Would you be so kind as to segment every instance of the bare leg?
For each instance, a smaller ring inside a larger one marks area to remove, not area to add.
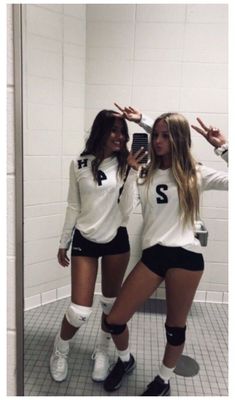
[[[104,256],[102,260],[102,292],[105,297],[109,298],[113,298],[117,297],[120,291],[122,283],[128,263],[131,254],[128,252],[120,254],[114,255]],[[103,325],[103,320],[106,314],[102,313],[102,327]]]
[[[190,270],[172,268],[167,272],[165,280],[166,286],[167,314],[166,324],[171,327],[185,327],[187,318],[189,312],[198,286],[203,273],[203,271],[188,271]],[[177,346],[173,346],[167,343],[164,354],[163,363],[166,367],[171,368],[175,367],[178,359],[183,352],[184,344]]]
[[[96,258],[88,257],[72,257],[71,264],[71,274],[72,290],[71,301],[74,303],[82,306],[91,307],[93,302],[93,298],[98,266],[98,262]],[[71,325],[64,316],[61,328],[61,338],[64,340],[68,340],[72,338],[78,329]]]
[[[128,276],[123,285],[120,293],[107,319],[107,323],[117,325],[122,324],[126,324],[132,316],[145,301],[146,301],[162,282],[163,278],[159,276],[151,271],[140,261]],[[125,350],[128,346],[128,341],[129,337],[128,328],[126,328],[122,334],[118,335],[112,335],[113,340],[118,350]]]

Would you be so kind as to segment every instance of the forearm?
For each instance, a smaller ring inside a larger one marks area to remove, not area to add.
[[[153,125],[154,123],[153,119],[145,115],[142,115],[140,122],[138,123],[147,133],[151,134]]]

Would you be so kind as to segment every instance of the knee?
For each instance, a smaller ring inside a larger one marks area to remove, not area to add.
[[[165,326],[167,342],[171,345],[174,346],[178,346],[182,345],[185,341],[186,331],[186,326],[182,327],[169,327],[166,323]]]
[[[74,326],[76,328],[80,328],[83,324],[87,322],[91,314],[92,310],[92,308],[79,305],[76,304],[71,302],[65,314],[66,318],[70,325]]]
[[[113,335],[119,335],[125,331],[127,324],[123,324],[109,323],[108,318],[106,315],[103,320],[103,327],[104,331],[112,334]]]
[[[102,295],[102,297],[100,299],[100,303],[104,314],[107,315],[109,314],[116,299],[116,297],[106,297]]]

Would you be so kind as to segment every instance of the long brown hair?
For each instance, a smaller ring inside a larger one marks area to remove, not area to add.
[[[189,222],[193,223],[195,219],[197,219],[199,212],[199,195],[198,191],[196,163],[191,153],[191,137],[189,124],[185,117],[178,113],[164,113],[155,120],[152,130],[151,139],[151,150],[150,159],[151,159],[146,180],[149,185],[154,173],[160,166],[161,158],[157,156],[153,149],[154,134],[155,132],[156,126],[160,120],[164,120],[168,127],[169,138],[171,146],[172,172],[177,184],[180,208],[183,215],[183,221],[185,225]]]
[[[86,142],[84,151],[81,154],[81,156],[88,155],[93,155],[96,157],[92,162],[92,172],[95,180],[97,181],[97,173],[100,165],[104,159],[104,155],[106,142],[112,130],[113,126],[115,122],[115,111],[109,110],[101,110],[97,115],[94,120],[91,130],[90,134]],[[117,158],[118,162],[118,172],[121,178],[125,176],[127,165],[127,157],[129,153],[127,147],[127,143],[129,140],[129,136],[127,124],[125,119],[121,119],[123,126],[123,132],[125,139],[125,144],[121,150],[114,153]]]

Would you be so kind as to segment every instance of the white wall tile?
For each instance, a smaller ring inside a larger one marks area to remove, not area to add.
[[[137,108],[141,109],[145,108],[149,110],[166,110],[164,111],[179,110],[179,92],[178,88],[173,88],[167,87],[160,91],[159,88],[151,86],[135,86],[133,89],[132,100],[133,98],[133,104],[135,104]],[[158,111],[155,116],[159,115]]]
[[[204,207],[222,207],[227,208],[228,206],[228,193],[223,191],[208,191],[203,193],[203,197],[202,204]]]
[[[119,22],[128,21],[132,22],[134,21],[135,13],[135,5],[125,4],[126,5],[120,4],[95,4],[89,5],[88,3],[87,8],[87,21],[111,21],[121,23]]]
[[[38,181],[31,181],[25,182],[24,187],[24,202],[25,206],[30,205],[40,204],[53,202],[60,201],[61,195],[61,182],[52,180],[52,181],[49,180],[45,181],[42,180]]]
[[[116,85],[127,85],[131,82],[132,66],[132,62],[126,61],[118,61],[114,62],[113,60],[101,60],[100,59],[98,63],[94,63],[93,60],[91,62],[87,62],[87,70],[86,80],[88,85],[93,84],[97,85],[102,84],[109,85],[109,84],[113,85],[114,81]]]
[[[64,61],[64,77],[65,81],[69,81],[78,82],[82,84],[84,84],[85,73],[85,69],[84,60],[79,58],[80,57],[73,57],[66,55],[65,54]]]
[[[218,214],[216,219],[207,219],[209,218],[204,218],[204,221],[209,232],[211,241],[212,240],[228,240],[228,227],[227,220],[225,220],[217,219],[218,218],[221,216]]]
[[[61,79],[62,69],[62,57],[60,53],[56,52],[49,51],[37,49],[27,49],[27,74],[35,76],[56,79]]]
[[[228,5],[226,4],[188,4],[187,7],[187,22],[200,23],[227,23],[228,21]]]
[[[60,299],[68,297],[71,295],[71,285],[65,285],[67,286],[59,287],[57,290],[57,299]]]
[[[33,218],[25,218],[24,227],[24,237],[25,243],[29,241],[34,241],[38,239],[52,238],[54,237],[58,238],[59,234],[63,220],[62,214],[58,214],[60,215],[41,216]]]
[[[214,262],[223,263],[227,263],[228,259],[228,251],[227,242],[222,240],[221,241],[217,241],[209,240],[208,243],[208,245],[204,251],[205,251],[205,260],[208,262]]]
[[[63,109],[63,127],[64,131],[75,131],[79,134],[83,133],[84,121],[84,115],[83,108],[73,107],[64,106]]]
[[[63,154],[66,155],[72,155],[76,154],[78,157],[84,148],[85,144],[84,138],[84,134],[82,132],[80,133],[76,133],[64,132],[63,135]],[[69,176],[67,170],[67,177]]]
[[[211,303],[222,303],[223,297],[223,293],[221,292],[211,291],[210,293],[209,291],[207,292],[206,301],[207,301]]]
[[[53,263],[56,258],[58,247],[59,242],[59,238],[57,237],[52,237],[46,238],[44,237],[43,239],[31,240],[33,241],[26,242],[24,247],[25,249],[25,266],[31,265],[29,266],[31,266],[41,262],[50,260],[54,261],[51,263],[53,266]],[[50,274],[49,270],[47,274]],[[46,277],[43,278],[46,279]]]
[[[100,62],[111,61],[115,64],[116,62],[123,61],[129,61],[133,59],[133,53],[129,48],[121,47],[93,47],[91,44],[86,50],[86,70],[91,60],[96,64]]]
[[[56,289],[55,289],[45,292],[42,293],[41,298],[42,305],[50,303],[57,300],[57,296]]]
[[[205,302],[206,300],[206,291],[198,290],[197,291],[195,295],[194,300],[196,302]]]
[[[32,5],[27,5],[27,30],[32,33],[54,39],[61,40],[62,38],[62,16],[58,13]]]
[[[79,45],[71,43],[64,43],[63,50],[64,56],[70,56],[82,59],[83,59],[85,63],[86,54],[86,48],[84,44],[83,45]]]
[[[208,29],[208,24],[186,24],[185,29],[185,36],[184,61],[198,62],[199,54],[201,62],[206,62],[223,63],[227,61],[228,51],[228,38],[227,25],[219,24],[210,24]]]
[[[25,297],[31,297],[35,295],[37,295],[37,293],[44,293],[44,292],[56,289],[60,287],[63,287],[70,284],[71,276],[70,271],[71,270],[67,269],[67,274],[66,276],[59,279],[58,279],[55,275],[52,280],[41,283],[39,282],[32,286],[27,286],[27,288],[25,288]]]
[[[32,130],[24,130],[24,155],[31,155],[38,156],[42,155],[46,156],[47,155],[54,156],[60,154],[61,148],[62,148],[62,144],[61,131]]]
[[[227,208],[211,207],[201,207],[201,215],[202,219],[208,218],[212,218],[215,219],[219,217],[220,218],[226,220],[228,220],[228,212]]]
[[[223,89],[227,89],[228,79],[228,69],[227,64],[203,63],[182,63],[182,87],[202,88]]]
[[[206,283],[211,283],[228,285],[228,267],[226,263],[212,262],[207,262],[203,276],[203,283],[208,282]]]
[[[84,108],[85,98],[85,85],[83,81],[83,83],[71,81],[64,81],[63,97],[63,101],[65,106],[72,106],[80,108]]]
[[[131,87],[119,85],[115,86],[115,85],[87,85],[86,90],[86,102],[85,100],[86,109],[94,109],[99,110],[107,108],[108,110],[111,106],[112,110],[114,108],[113,104],[115,100],[121,104],[125,104],[127,103],[129,104],[131,92]],[[87,125],[85,129],[88,129]]]
[[[205,88],[182,88],[181,92],[180,109],[184,112],[189,112],[196,111],[197,113],[210,112],[226,113],[228,110],[228,95],[227,90],[223,89]]]
[[[93,22],[87,21],[87,45],[94,47],[121,47],[132,48],[134,37],[134,25],[129,22],[121,22],[117,23],[109,22]]]
[[[28,297],[27,295],[25,298],[25,311],[31,309],[35,308],[41,305],[41,294],[36,294],[36,295]]]
[[[153,48],[135,47],[134,59],[137,61],[140,60],[146,61],[146,60],[150,61],[169,62],[181,62],[182,60],[182,49],[180,48],[175,49],[173,48]],[[156,75],[156,71],[155,70],[154,75]]]
[[[27,58],[31,52],[35,50],[40,50],[43,54],[44,52],[49,53],[56,53],[62,56],[62,42],[56,39],[52,39],[47,37],[43,37],[29,32],[27,32],[27,51],[28,49]],[[25,55],[25,50],[23,47],[23,49]],[[27,59],[27,64],[28,62],[28,57]]]
[[[65,43],[70,43],[78,45],[84,45],[85,39],[85,32],[86,34],[85,26],[85,22],[83,19],[79,19],[72,17],[68,16],[64,16],[64,39]]]
[[[157,48],[182,49],[183,45],[184,31],[184,24],[176,23],[147,23],[137,22],[136,27],[135,46],[139,48],[153,48],[151,49]]]
[[[62,100],[62,86],[60,81],[54,79],[35,77],[28,77],[27,82],[27,98],[28,102],[34,103],[51,104],[61,104]]]
[[[133,80],[134,85],[146,85],[151,86],[151,85],[163,87],[179,87],[181,78],[181,63],[162,62],[136,61],[135,64]]]
[[[53,5],[45,4],[40,4],[39,7],[50,10],[51,11],[58,13],[63,13],[63,5],[57,4],[51,4]]]
[[[24,209],[24,215],[26,219],[38,217],[40,216],[43,217],[51,215],[55,215],[58,214],[63,215],[65,208],[65,204],[61,202],[56,202],[58,203],[44,204],[39,204],[27,206]]]
[[[86,15],[86,4],[64,4],[63,7],[64,13],[65,15],[69,15],[73,17],[83,19],[81,20],[85,21]]]
[[[57,181],[60,177],[60,169],[61,161],[59,157],[55,157],[51,155],[49,156],[24,156],[24,171],[25,171],[24,175],[25,181],[34,180],[51,180],[56,179]]]
[[[172,22],[170,23],[179,22],[184,22],[186,15],[186,5],[182,4],[137,4],[137,8],[136,17],[137,21],[152,22]]]
[[[56,251],[54,258],[50,260],[38,263],[33,264],[26,266],[25,271],[25,282],[26,288],[34,287],[38,286],[45,287],[45,290],[42,290],[41,293],[48,290],[47,287],[47,283],[52,282],[61,280],[59,279],[70,277],[70,268],[64,268],[60,266],[57,262],[56,257]],[[57,286],[60,287],[61,285]]]
[[[58,130],[62,128],[62,123],[61,106],[57,105],[52,105],[36,104],[28,103],[27,108],[27,122],[26,129],[35,130]]]

